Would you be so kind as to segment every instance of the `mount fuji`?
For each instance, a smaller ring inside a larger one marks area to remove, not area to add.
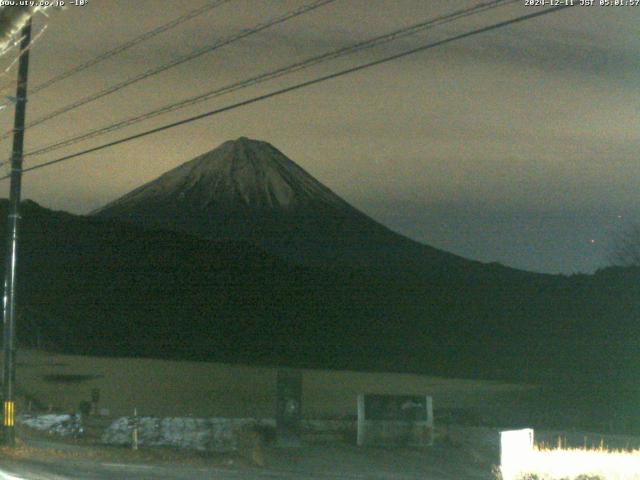
[[[626,388],[638,373],[627,365],[638,365],[637,349],[640,285],[638,270],[609,268],[593,275],[564,276],[536,274],[468,260],[413,241],[393,232],[345,202],[268,143],[239,138],[178,167],[95,212],[91,218],[53,212],[33,204],[24,204],[20,298],[24,314],[19,339],[39,338],[64,352],[127,356],[148,356],[321,368],[374,369],[462,376],[582,382],[591,389],[605,378]],[[0,202],[0,214],[6,215],[8,202]],[[0,241],[8,232],[0,224]]]
[[[480,264],[411,240],[390,230],[347,203],[269,143],[241,137],[224,143],[217,148],[179,166],[92,213],[98,217],[117,219],[150,228],[179,231],[217,240],[240,240],[249,241],[270,252],[296,263],[327,266],[340,265],[365,268],[441,271],[476,266]]]

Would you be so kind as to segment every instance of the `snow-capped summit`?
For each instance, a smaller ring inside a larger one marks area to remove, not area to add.
[[[314,202],[324,202],[337,208],[348,207],[343,201],[269,143],[241,137],[234,141],[227,141],[219,147],[184,164],[166,173],[162,176],[95,212],[97,214],[131,209],[132,205],[151,202],[156,202],[202,208],[242,208],[260,210],[289,210],[308,205]]]
[[[326,264],[340,263],[362,266],[416,264],[415,255],[434,261],[460,259],[450,254],[419,244],[391,231],[348,204],[269,143],[240,137],[179,166],[94,212],[95,216],[119,219],[148,227],[182,231],[215,239],[249,240],[274,253],[296,261]]]

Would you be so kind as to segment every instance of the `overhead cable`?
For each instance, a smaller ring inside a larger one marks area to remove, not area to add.
[[[520,2],[520,0],[494,0],[482,3],[469,8],[459,10],[381,35],[346,47],[331,51],[240,81],[176,102],[164,106],[145,113],[124,119],[115,123],[102,127],[38,148],[26,153],[27,157],[45,154],[93,138],[107,134],[152,118],[197,104],[208,100],[290,74],[334,59],[400,39],[443,24],[452,22],[468,16],[475,15],[499,7]]]
[[[51,86],[99,63],[117,55],[137,45],[171,29],[172,29],[187,21],[202,15],[207,12],[231,1],[232,0],[216,0],[189,12],[167,23],[157,27],[111,49],[86,61],[35,86],[30,88],[29,94],[33,95]],[[9,104],[10,102],[5,101],[0,104],[0,108]]]
[[[183,125],[268,99],[330,80],[392,61],[466,38],[552,13],[570,8],[574,5],[568,4],[542,10],[459,34],[376,60],[306,81],[245,100],[159,127],[68,155],[30,167],[23,169],[23,173],[47,167],[115,146]],[[3,176],[0,180],[8,179],[10,176]]]
[[[238,33],[225,38],[207,46],[199,48],[186,55],[164,64],[148,70],[136,76],[116,84],[58,109],[31,122],[26,125],[27,129],[41,124],[68,112],[114,93],[124,88],[162,72],[230,44],[260,32],[269,28],[333,2],[337,0],[315,0],[315,1],[267,21],[259,24],[252,28],[243,30]],[[0,140],[8,138],[13,132],[10,131],[0,135]]]

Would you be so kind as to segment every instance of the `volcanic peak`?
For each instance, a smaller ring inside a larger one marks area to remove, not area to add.
[[[166,173],[157,179],[131,192],[120,199],[95,212],[125,204],[163,200],[163,204],[170,199],[179,204],[187,202],[192,205],[197,204],[204,208],[212,206],[241,206],[262,210],[288,210],[318,202],[342,209],[349,209],[346,203],[269,143],[241,137],[237,139],[225,142],[217,148],[194,159]]]

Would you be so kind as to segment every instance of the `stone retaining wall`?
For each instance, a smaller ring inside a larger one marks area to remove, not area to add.
[[[105,429],[101,436],[101,443],[118,446],[128,446],[132,444],[134,429],[137,425],[139,446],[161,446],[209,451],[224,452],[237,450],[243,441],[248,441],[266,431],[275,432],[275,419],[235,418],[197,418],[185,417],[165,418],[144,416],[134,417],[129,416],[116,419]],[[52,414],[42,415],[23,415],[17,420],[28,427],[59,435],[68,435],[81,436],[83,431],[81,415]],[[345,435],[356,430],[356,420],[302,420],[301,427],[303,433],[327,433]]]

